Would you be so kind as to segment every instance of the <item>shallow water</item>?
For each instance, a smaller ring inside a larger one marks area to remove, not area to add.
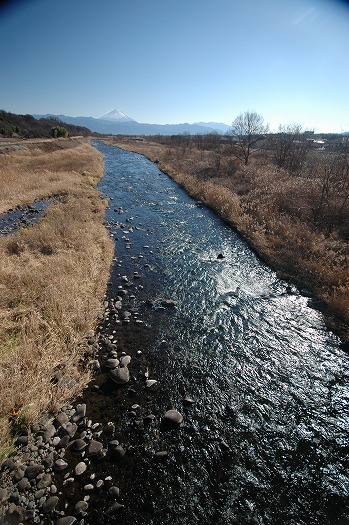
[[[140,155],[96,142],[94,146],[105,155],[105,175],[99,186],[102,194],[111,198],[106,218],[116,245],[116,257],[108,293],[114,299],[125,275],[133,282],[125,301],[135,316],[129,325],[101,326],[101,331],[114,329],[119,348],[134,356],[139,349],[143,354],[133,362],[135,376],[131,384],[111,392],[102,386],[103,396],[90,391],[89,417],[106,421],[117,415],[119,438],[128,451],[122,464],[100,464],[100,474],[117,476],[125,507],[113,519],[113,523],[134,524],[307,524],[349,524],[349,479],[348,475],[349,425],[349,358],[341,349],[339,339],[326,328],[322,316],[296,288],[291,287],[261,262],[238,235],[211,212],[192,199],[152,163]],[[158,422],[166,409],[174,407],[184,414],[184,425],[178,430],[163,432],[159,424],[137,425],[129,414],[133,403],[138,403],[143,416],[152,412]],[[96,523],[111,523],[103,513],[108,504],[101,496],[95,503],[90,516]],[[154,393],[145,391],[140,372],[148,368],[159,384]],[[167,449],[170,458],[162,464],[151,461],[152,453]],[[177,308],[162,308],[162,299],[172,299],[178,302]],[[183,403],[185,395],[196,402],[187,409]],[[144,302],[149,299],[156,301],[151,308]]]
[[[0,214],[0,236],[8,235],[16,232],[22,227],[33,224],[46,214],[45,213],[49,205],[58,200],[60,198],[55,196],[45,199],[39,201],[35,201],[29,205],[19,206],[6,212],[7,213]]]

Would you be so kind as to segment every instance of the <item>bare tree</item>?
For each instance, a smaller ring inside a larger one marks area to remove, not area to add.
[[[272,136],[271,146],[274,154],[274,161],[278,167],[284,167],[291,159],[296,148],[297,141],[299,141],[302,129],[301,125],[295,124],[291,124],[287,125],[279,125],[278,134]]]
[[[264,118],[259,114],[254,111],[246,111],[243,113],[239,114],[233,122],[231,133],[236,138],[235,150],[235,154],[244,161],[247,166],[248,163],[252,148],[256,149],[261,140],[268,131],[268,125],[264,125]]]

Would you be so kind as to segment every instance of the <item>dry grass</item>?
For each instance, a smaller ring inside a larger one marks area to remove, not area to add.
[[[307,289],[324,302],[327,319],[331,327],[336,329],[347,338],[349,334],[349,248],[347,237],[348,221],[343,220],[340,229],[328,231],[328,224],[325,215],[322,221],[316,221],[314,211],[321,195],[322,173],[320,164],[316,175],[303,174],[296,177],[275,168],[266,155],[255,156],[248,166],[241,165],[230,155],[222,155],[219,170],[216,163],[217,154],[212,151],[200,151],[193,147],[189,148],[175,147],[148,141],[123,140],[117,146],[143,154],[152,160],[158,162],[159,167],[186,189],[189,194],[205,203],[235,227],[247,240],[260,256],[282,276]]]
[[[18,412],[18,417],[29,423],[45,410],[53,410],[76,396],[88,381],[90,372],[81,368],[78,364],[83,352],[82,345],[87,333],[94,328],[108,278],[113,254],[113,245],[103,224],[106,203],[101,200],[93,184],[103,175],[103,157],[88,144],[67,141],[63,148],[59,142],[51,141],[43,147],[39,144],[29,149],[0,156],[0,178],[1,210],[54,194],[66,195],[64,200],[51,206],[44,217],[34,225],[9,236],[0,238],[0,248],[2,255],[0,271],[0,399],[0,452],[5,452],[10,440],[9,419],[13,408]],[[74,381],[52,381],[56,374]]]

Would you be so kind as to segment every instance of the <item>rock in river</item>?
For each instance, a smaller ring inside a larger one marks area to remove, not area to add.
[[[119,368],[111,370],[109,374],[109,376],[115,383],[119,384],[123,384],[127,383],[130,379],[130,376],[129,371],[127,367],[122,367],[124,368]]]
[[[178,428],[181,424],[183,421],[183,417],[181,413],[174,409],[172,409],[167,411],[163,417],[162,422],[163,426],[168,429],[173,428]]]

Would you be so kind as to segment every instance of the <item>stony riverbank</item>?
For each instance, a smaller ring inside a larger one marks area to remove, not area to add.
[[[95,334],[91,334],[87,342],[85,356],[86,363],[94,372],[94,379],[90,386],[90,393],[101,398],[108,392],[118,397],[119,408],[111,419],[107,408],[104,414],[100,410],[98,419],[91,419],[85,402],[78,402],[66,406],[54,414],[47,414],[28,429],[20,431],[16,441],[17,449],[15,454],[5,460],[1,467],[1,479],[0,500],[3,525],[30,523],[65,525],[76,523],[83,524],[89,515],[89,506],[97,499],[102,500],[101,511],[106,519],[119,514],[127,503],[127,496],[120,488],[115,472],[124,466],[126,456],[132,457],[132,447],[126,444],[128,438],[118,423],[127,406],[127,417],[136,429],[176,430],[183,422],[183,415],[175,409],[164,412],[161,417],[152,413],[146,398],[154,399],[158,390],[158,381],[150,376],[146,358],[140,349],[131,355],[119,350],[114,328],[132,324],[136,327],[143,324],[135,311],[128,311],[123,304],[133,281],[122,275],[124,287],[120,285],[117,298],[105,302],[105,311],[99,327]],[[154,450],[147,453],[147,461],[156,463],[167,461],[168,450],[158,450],[154,442]],[[174,308],[175,302],[164,299],[162,308]],[[187,397],[182,402],[189,407],[193,401]],[[135,273],[134,280],[140,279],[140,275]],[[151,307],[155,302],[149,301]]]

